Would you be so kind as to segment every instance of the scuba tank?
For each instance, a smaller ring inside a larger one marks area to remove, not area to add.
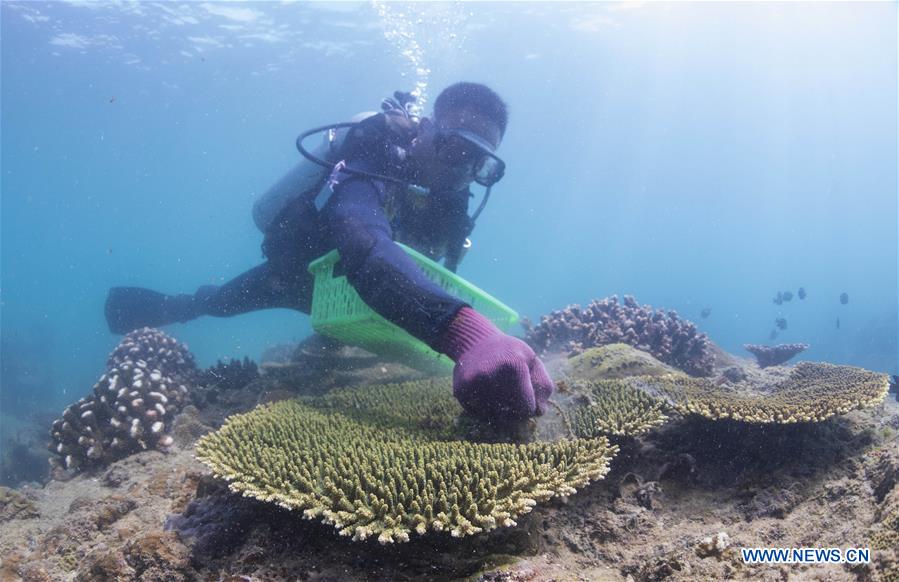
[[[282,210],[298,198],[305,196],[315,198],[324,186],[330,174],[330,169],[303,157],[291,169],[269,188],[262,195],[253,205],[252,214],[257,228],[264,233],[269,229]],[[349,126],[326,131],[319,146],[313,152],[316,157],[326,160],[333,165],[340,160],[341,147],[349,131]],[[352,123],[356,123],[375,115],[377,112],[364,112],[352,117]]]

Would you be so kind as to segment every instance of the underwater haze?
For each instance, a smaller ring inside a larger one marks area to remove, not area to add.
[[[635,296],[639,303],[678,311],[729,352],[746,356],[743,343],[805,342],[811,346],[799,359],[834,362],[897,374],[897,16],[895,3],[503,3],[96,2],[74,1],[0,3],[2,22],[2,411],[3,439],[31,415],[52,415],[91,391],[119,337],[109,332],[102,311],[110,286],[143,286],[169,293],[189,293],[201,285],[222,283],[261,262],[261,235],[251,219],[252,203],[299,159],[293,142],[301,131],[372,110],[396,90],[416,91],[426,115],[441,89],[459,80],[487,83],[508,102],[511,120],[499,153],[508,167],[482,215],[459,274],[535,321],[556,309],[617,294]],[[265,349],[310,335],[309,317],[289,310],[270,310],[224,319],[206,317],[165,330],[189,345],[202,367],[233,356],[258,359]],[[772,299],[788,290],[794,297],[777,305]]]

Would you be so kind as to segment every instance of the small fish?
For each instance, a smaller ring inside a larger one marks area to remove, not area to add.
[[[899,375],[890,375],[889,386],[888,392],[895,394],[897,402],[899,399]]]
[[[776,296],[774,297],[773,302],[777,305],[781,305],[783,302],[783,294],[782,292],[778,292]]]
[[[787,321],[785,318],[777,318],[775,321],[776,326],[781,330],[786,330],[788,326]]]
[[[840,329],[840,320],[838,316],[836,319],[836,329]]]
[[[848,304],[849,300],[849,296],[848,293],[844,292],[840,294],[839,300],[840,298],[840,303],[844,305]]]
[[[114,96],[109,99],[109,103],[114,103],[116,101],[116,97]]]
[[[769,335],[769,340],[773,340],[777,338],[778,336],[779,335],[777,330],[776,329],[772,329]]]
[[[807,295],[805,290],[804,287],[800,287],[798,291],[798,296],[800,300],[804,300]]]
[[[711,308],[705,307],[707,308],[703,308],[700,314],[702,318],[706,318],[710,315],[711,311]]]
[[[792,300],[793,296],[792,292],[788,291],[787,291],[783,293],[783,301],[787,301],[788,302]]]

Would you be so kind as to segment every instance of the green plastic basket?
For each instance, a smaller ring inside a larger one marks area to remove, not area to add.
[[[310,263],[308,270],[314,277],[314,285],[311,315],[313,330],[344,343],[361,347],[373,353],[399,360],[412,367],[430,372],[445,373],[452,371],[453,363],[449,358],[432,350],[429,346],[379,315],[365,303],[344,276],[334,276],[334,267],[340,257],[336,249]],[[518,321],[518,314],[506,305],[447,269],[407,246],[397,243],[422,269],[426,275],[450,294],[463,300],[503,330],[510,330]]]

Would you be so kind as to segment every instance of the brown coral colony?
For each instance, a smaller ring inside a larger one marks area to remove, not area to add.
[[[537,352],[542,354],[554,350],[566,350],[569,355],[575,355],[588,348],[615,343],[625,343],[651,354],[660,361],[678,368],[692,375],[705,376],[712,374],[713,362],[711,343],[706,334],[699,332],[695,324],[679,317],[675,311],[655,310],[648,305],[640,306],[633,296],[625,295],[620,304],[617,295],[600,300],[595,300],[584,308],[578,305],[572,305],[541,318],[540,324],[527,330],[526,339]]]
[[[759,367],[763,368],[771,366],[779,365],[786,362],[799,353],[808,349],[809,345],[804,343],[792,343],[790,344],[781,344],[774,346],[769,346],[750,344],[744,344],[743,347],[755,355]]]
[[[140,450],[151,448],[164,449],[172,445],[172,439],[167,433],[175,414],[187,403],[189,386],[197,372],[193,357],[184,345],[159,330],[145,328],[129,333],[110,355],[106,371],[94,386],[91,394],[66,408],[61,418],[55,421],[50,432],[51,440],[48,447],[53,455],[49,461],[54,468],[61,471],[76,471],[91,466],[101,466]]]

